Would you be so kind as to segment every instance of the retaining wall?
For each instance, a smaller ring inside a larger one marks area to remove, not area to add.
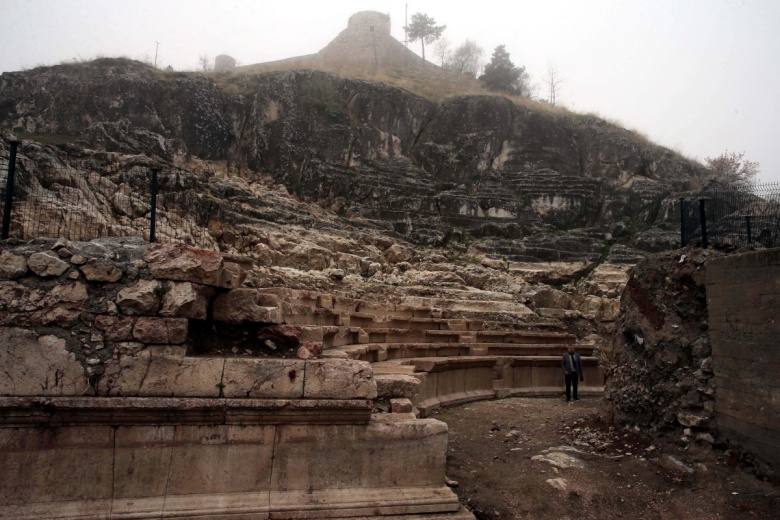
[[[707,267],[707,294],[713,367],[717,389],[715,411],[720,437],[751,452],[767,466],[768,473],[776,475],[780,464],[780,445],[777,440],[780,432],[780,249],[773,249],[709,260]]]

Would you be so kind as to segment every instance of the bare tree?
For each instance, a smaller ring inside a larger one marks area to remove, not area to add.
[[[446,37],[441,37],[434,46],[434,55],[440,59],[441,67],[445,68],[449,60],[451,54],[450,47],[450,40]]]
[[[468,39],[456,48],[447,64],[445,68],[454,72],[460,73],[476,79],[482,67],[482,59],[484,55],[484,50],[474,41]]]
[[[747,188],[756,178],[760,170],[760,163],[744,159],[745,152],[738,153],[726,151],[722,154],[714,158],[707,157],[704,161],[708,169],[717,177],[737,188]]]
[[[213,71],[213,65],[212,61],[208,55],[209,54],[202,54],[198,59],[198,68],[200,71],[205,73]]]
[[[561,87],[565,80],[560,75],[555,65],[551,63],[548,63],[547,71],[542,78],[548,97],[547,101],[552,105],[555,105],[557,100],[557,96],[560,91]]]

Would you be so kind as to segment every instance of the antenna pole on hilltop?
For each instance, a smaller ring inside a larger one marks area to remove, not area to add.
[[[407,49],[408,49],[408,3],[406,3],[405,6],[405,21],[404,30],[405,36],[404,43]]]
[[[408,53],[408,3],[405,3],[405,14],[404,37],[404,42],[407,52],[404,53],[404,71],[407,67]]]
[[[155,41],[156,45],[155,56],[154,63],[154,67],[156,70],[157,66],[158,51],[160,43],[160,42]]]

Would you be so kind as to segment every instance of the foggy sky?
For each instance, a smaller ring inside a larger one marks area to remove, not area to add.
[[[3,0],[0,10],[0,71],[12,71],[99,56],[121,56],[152,61],[158,49],[158,66],[171,65],[175,70],[196,69],[200,55],[229,54],[245,65],[317,52],[346,27],[349,15],[366,9],[391,14],[393,36],[402,41],[406,2],[409,15],[424,12],[448,27],[444,34],[454,47],[468,37],[484,48],[486,60],[497,45],[504,43],[514,63],[525,67],[538,84],[551,62],[565,79],[557,101],[576,112],[594,112],[645,134],[652,140],[700,161],[728,150],[746,153],[746,158],[761,163],[761,182],[780,182],[780,159],[774,148],[780,132],[780,0],[528,0],[496,1],[416,0],[260,1],[198,0]],[[419,42],[409,47],[420,54]],[[435,61],[431,47],[425,55]]]

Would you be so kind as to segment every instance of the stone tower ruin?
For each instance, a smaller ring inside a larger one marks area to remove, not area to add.
[[[409,50],[400,42],[391,36],[391,22],[389,14],[385,14],[374,11],[364,11],[353,14],[349,19],[347,28],[316,55],[322,62],[335,63],[369,65],[383,67],[400,67],[421,61],[419,57]]]
[[[236,60],[232,57],[228,55],[219,55],[215,58],[214,71],[217,72],[233,72],[236,67]]]
[[[371,67],[398,69],[418,68],[423,66],[422,59],[391,35],[391,22],[390,15],[374,11],[364,11],[353,14],[348,20],[347,28],[341,31],[338,36],[316,54],[294,57],[281,60],[238,67],[239,70],[254,70],[259,71],[281,66],[306,68],[324,64],[337,67],[344,66]],[[435,65],[429,62],[424,66],[435,70]]]

